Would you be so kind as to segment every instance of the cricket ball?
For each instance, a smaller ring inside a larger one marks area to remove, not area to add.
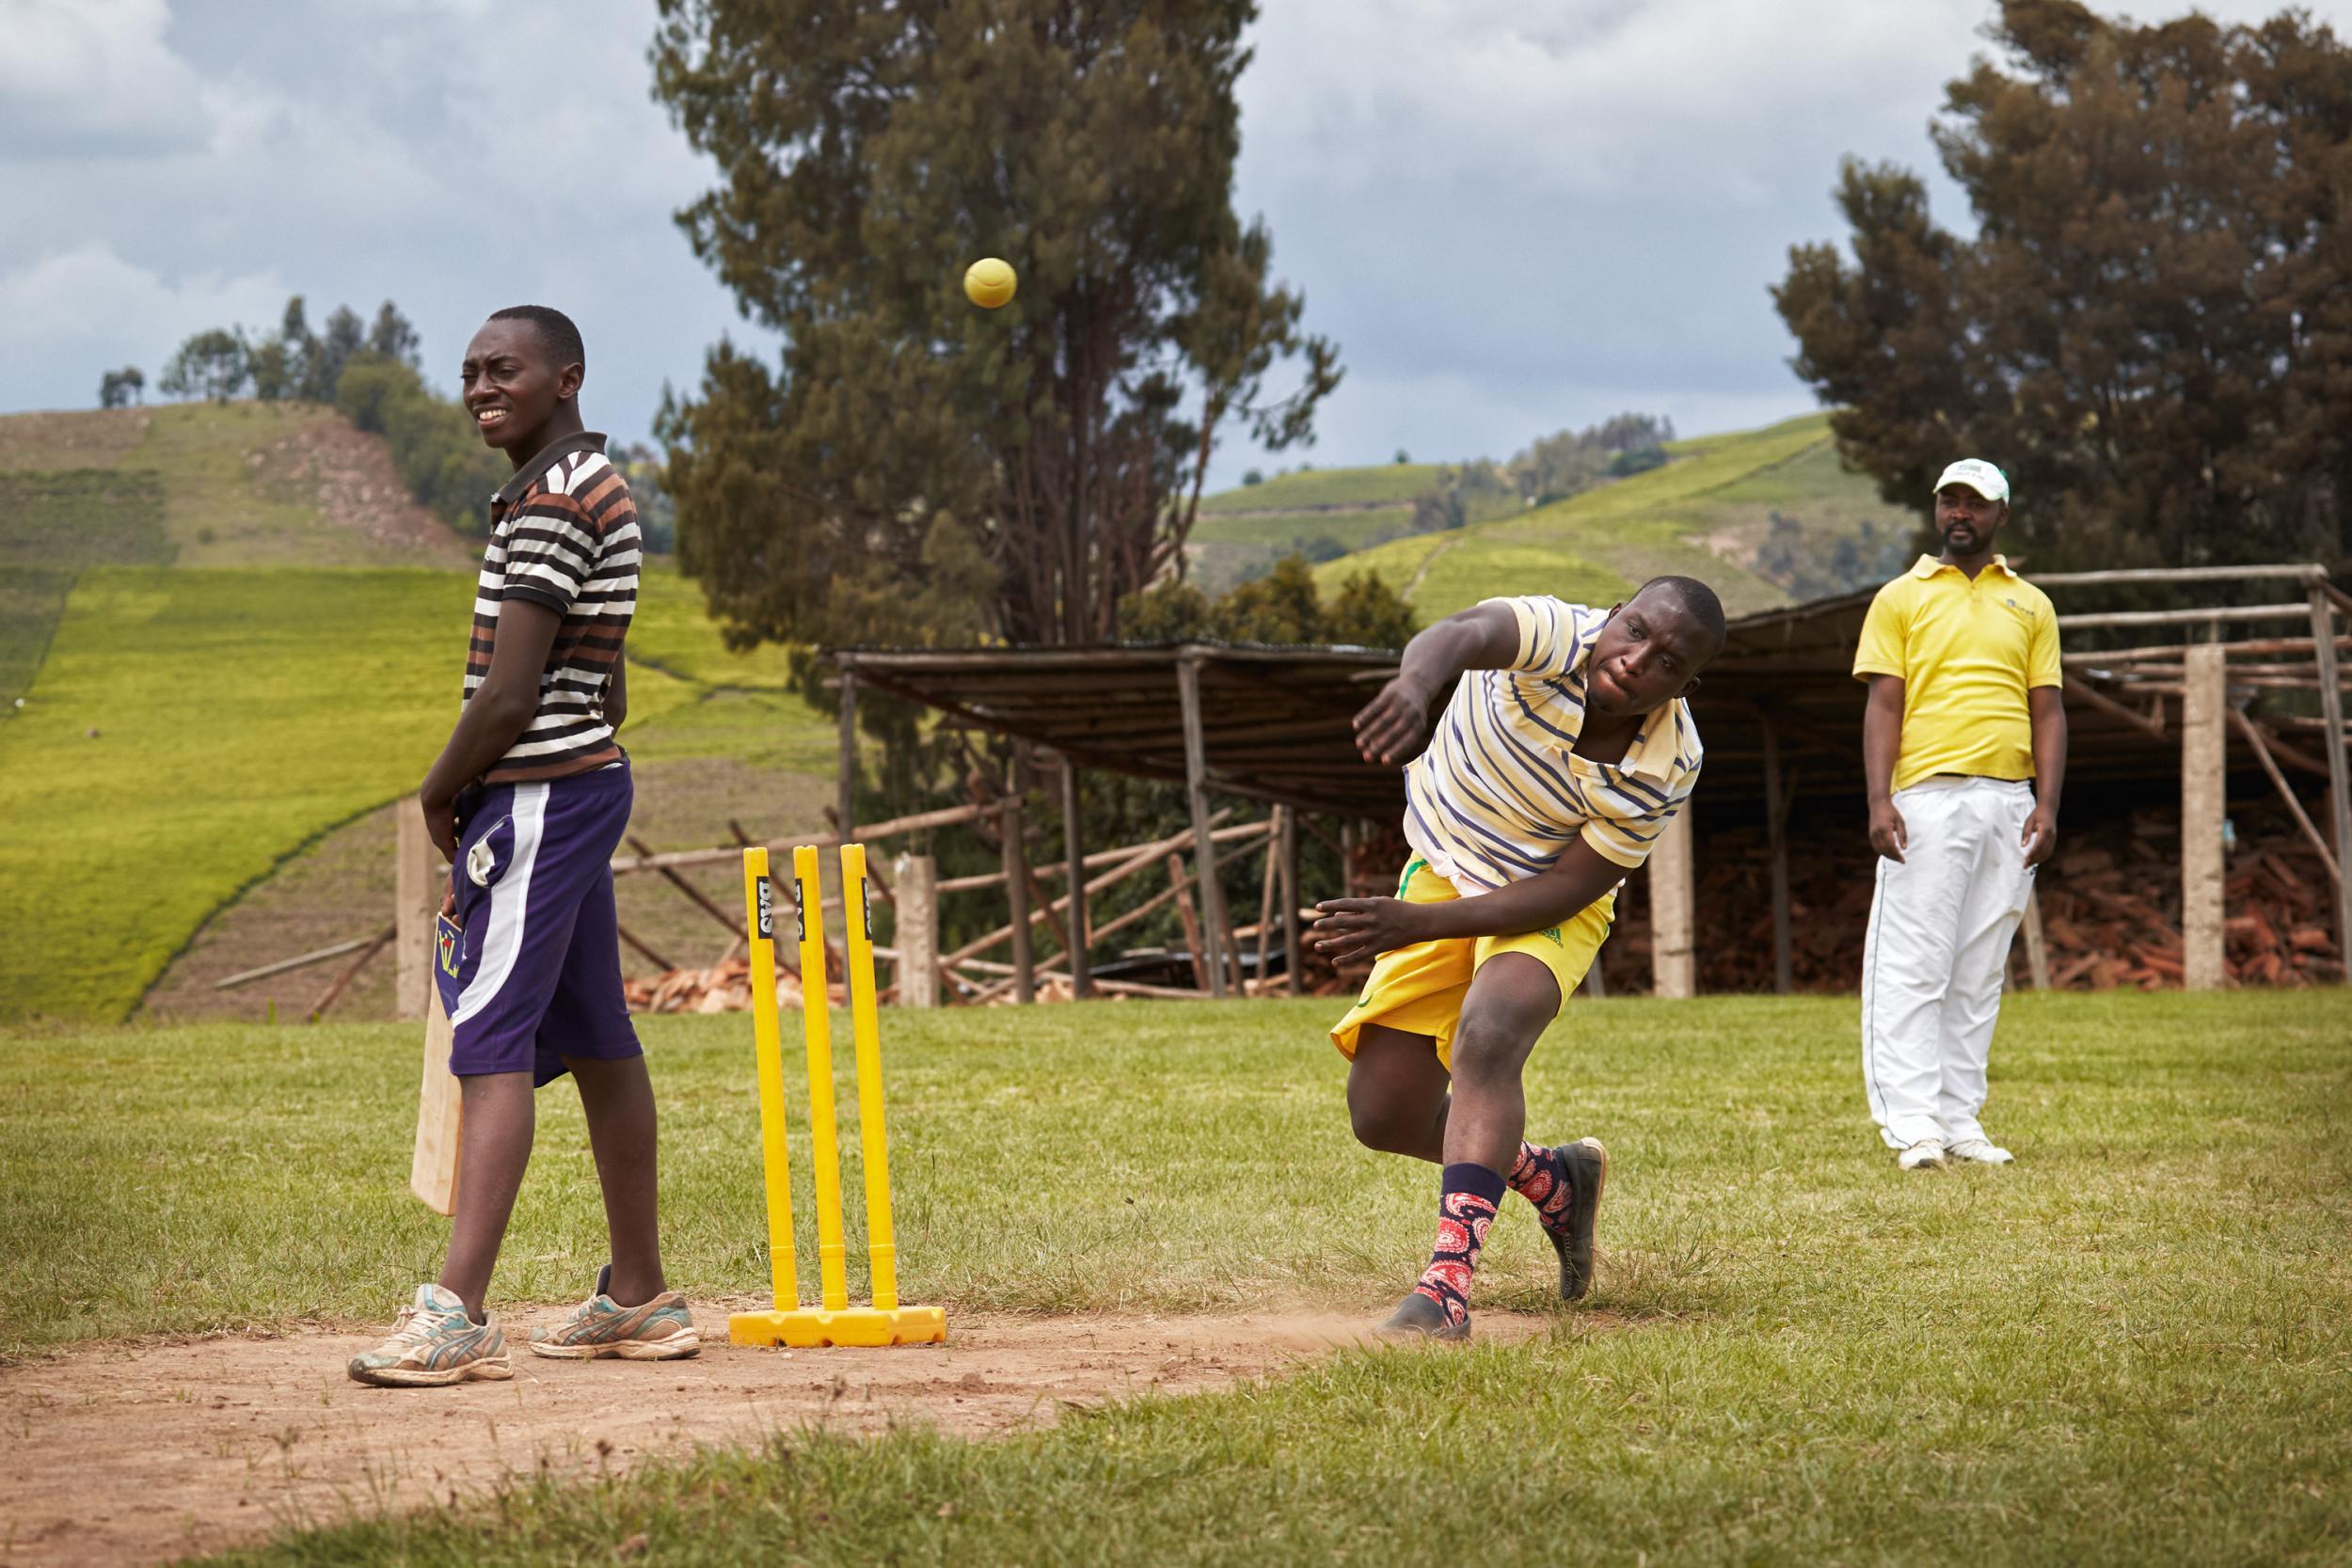
[[[964,277],[964,290],[968,298],[976,305],[988,309],[998,309],[1013,299],[1017,286],[1017,277],[1013,268],[1006,261],[991,257],[977,261],[969,267]]]

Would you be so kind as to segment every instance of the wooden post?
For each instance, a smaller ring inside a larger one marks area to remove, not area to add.
[[[1787,995],[1792,991],[1791,935],[1786,824],[1787,802],[1784,799],[1776,729],[1768,716],[1763,722],[1765,778],[1765,808],[1768,821],[1771,910],[1772,928],[1774,987],[1776,994]]]
[[[1166,860],[1182,927],[1186,937],[1197,990],[1211,990],[1212,969],[1205,952],[1201,927],[1188,887],[1188,875],[1181,857],[1171,853]]]
[[[1087,1000],[1091,994],[1088,903],[1086,886],[1080,780],[1075,762],[1066,754],[1060,756],[1061,801],[1069,886],[1064,927],[1073,1000]]]
[[[394,918],[395,974],[392,1017],[404,1020],[423,1019],[434,983],[432,973],[434,924],[449,883],[448,871],[427,835],[419,800],[412,796],[395,802],[395,906]]]
[[[1277,804],[1273,809],[1262,871],[1262,891],[1253,990],[1246,990],[1246,994],[1265,994],[1269,969],[1273,929],[1279,878],[1279,847],[1283,821],[1290,808]]]
[[[2346,734],[2341,667],[2334,642],[2333,608],[2325,585],[2314,581],[2310,590],[2311,615],[2319,682],[2323,725],[2322,741],[2329,775],[2328,825],[2339,870],[2335,883],[2338,953],[2352,964],[2352,782],[2347,779]]]
[[[2185,949],[2185,988],[2190,990],[2216,990],[2224,985],[2222,833],[2225,806],[2226,753],[2226,654],[2220,647],[2206,643],[2185,649],[2182,734],[2183,802],[2182,818],[2183,931]]]
[[[1221,999],[1227,994],[1225,946],[1229,926],[1218,871],[1216,851],[1208,824],[1205,741],[1200,705],[1199,658],[1189,655],[1179,657],[1178,670],[1182,720],[1185,749],[1187,793],[1195,838],[1195,852],[1200,889],[1200,917],[1203,931],[1208,985],[1212,997]]]
[[[2050,990],[2051,980],[2045,932],[2036,889],[2029,887],[2023,920],[2031,988],[2038,991]]]
[[[1652,924],[1654,994],[1663,998],[1690,998],[1696,994],[1694,935],[1694,861],[1691,805],[1687,801],[1656,841],[1647,862]]]
[[[1010,908],[1012,958],[1015,1002],[1025,1005],[1034,1001],[1034,968],[1028,901],[1028,869],[1025,862],[1025,829],[1021,797],[1017,793],[1009,797],[999,822],[1002,838],[1002,861]]]
[[[940,1006],[940,979],[938,971],[939,926],[936,864],[933,857],[904,854],[898,857],[894,868],[898,895],[894,943],[898,953],[896,969],[898,1002],[902,1006],[930,1007]]]
[[[856,707],[856,676],[853,664],[845,656],[839,659],[840,680],[837,797],[838,833],[845,843],[854,839],[857,774]]]
[[[1292,996],[1303,995],[1302,955],[1298,917],[1298,826],[1295,809],[1284,809],[1278,849],[1280,860],[1280,893],[1285,964],[1285,993]]]

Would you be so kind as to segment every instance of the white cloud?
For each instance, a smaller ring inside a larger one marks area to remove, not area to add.
[[[196,76],[163,43],[167,14],[164,0],[0,0],[0,141],[13,157],[68,157],[96,153],[152,152],[201,145],[206,119]]]
[[[99,374],[104,370],[135,363],[148,372],[151,387],[170,352],[190,334],[213,326],[273,327],[289,290],[273,273],[232,277],[206,274],[172,280],[125,261],[103,242],[94,242],[0,275],[0,364],[13,367],[8,376],[32,393],[17,406],[56,406],[93,404]]]

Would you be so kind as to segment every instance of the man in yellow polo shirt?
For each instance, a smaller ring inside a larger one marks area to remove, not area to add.
[[[1866,618],[1853,670],[1868,687],[1863,736],[1871,844],[1881,857],[1865,955],[1862,995],[1863,1065],[1869,1109],[1903,1170],[1937,1169],[1952,1159],[2001,1165],[2013,1157],[1989,1138],[1978,1117],[1986,1098],[1988,1060],[2011,943],[2038,867],[2054,849],[2067,745],[2056,617],[2048,597],[2017,576],[1992,546],[2010,512],[2007,476],[1990,462],[1965,458],[1946,468],[1935,488],[1935,523],[1945,547],[1879,591]]]

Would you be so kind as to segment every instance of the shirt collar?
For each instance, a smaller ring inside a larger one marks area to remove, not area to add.
[[[557,439],[516,468],[511,478],[493,494],[491,504],[494,511],[501,512],[516,504],[530,485],[538,482],[555,461],[573,452],[584,451],[604,451],[607,438],[604,433],[582,431]]]
[[[1938,557],[1922,553],[1909,574],[1923,580],[1932,578],[1941,571],[1949,570],[1957,573],[1959,568],[1940,561]],[[2014,578],[2019,575],[2008,564],[2005,555],[1996,553],[1992,559],[1989,569],[1995,569]]]

